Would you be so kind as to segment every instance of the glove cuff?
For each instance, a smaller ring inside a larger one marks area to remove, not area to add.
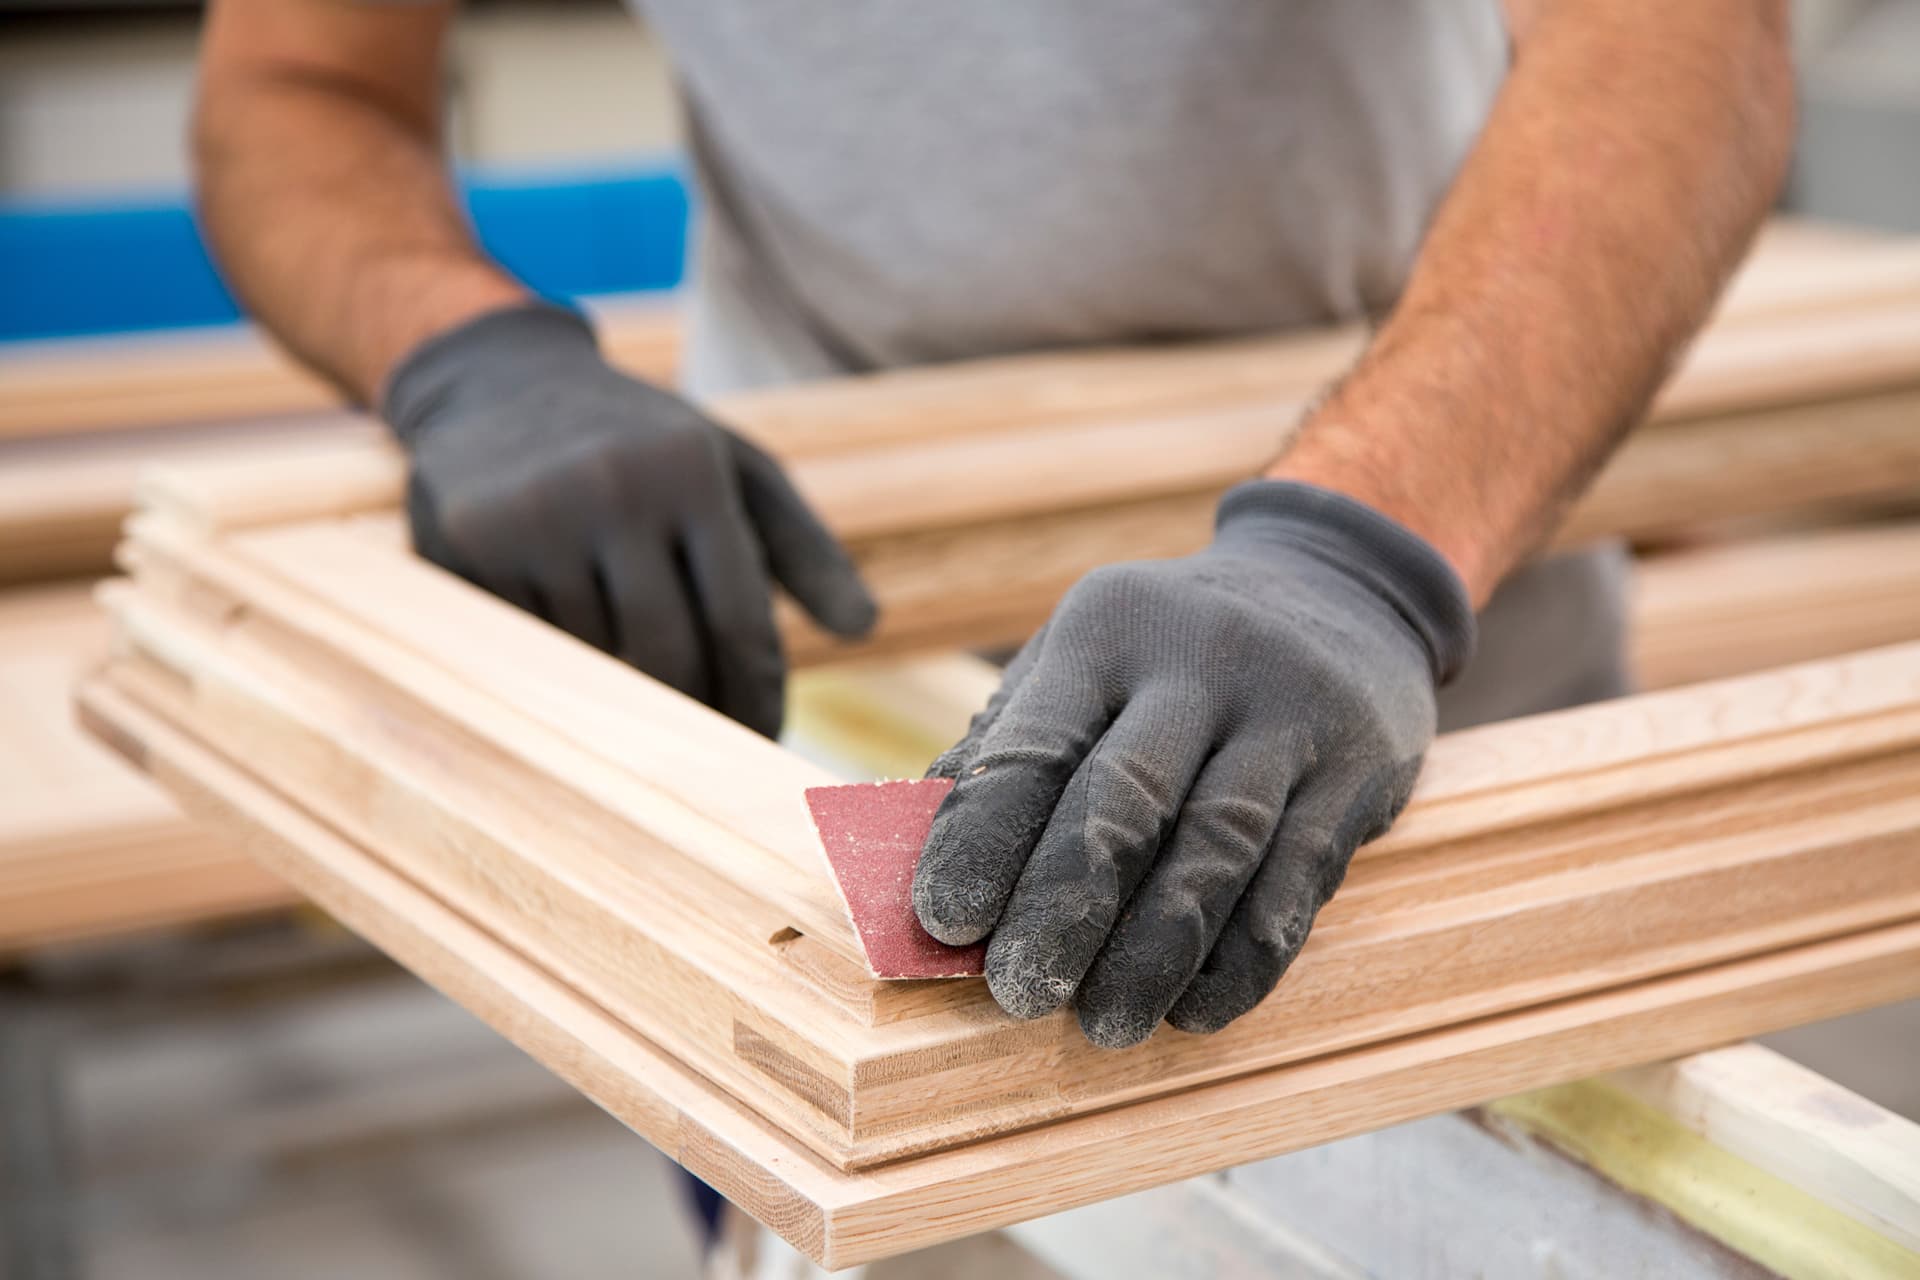
[[[1476,627],[1469,594],[1455,570],[1431,544],[1391,518],[1341,493],[1297,481],[1257,480],[1236,485],[1221,500],[1216,517],[1216,546],[1281,546],[1303,551],[1353,577],[1388,603],[1424,644],[1436,685],[1446,684],[1468,662],[1476,643]]]
[[[585,357],[599,361],[596,333],[580,312],[549,302],[535,300],[484,312],[417,345],[392,371],[380,397],[379,411],[403,445],[411,447],[422,432],[457,398],[494,399],[493,387],[519,385],[537,372]]]

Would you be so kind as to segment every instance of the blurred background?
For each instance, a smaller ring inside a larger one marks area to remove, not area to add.
[[[680,1185],[663,1159],[487,1030],[320,918],[275,911],[35,946],[0,959],[0,1235],[21,1274],[121,1280],[245,1277],[677,1277],[698,1273]],[[35,341],[231,323],[237,316],[200,250],[187,207],[184,141],[198,17],[192,4],[0,0],[0,360]],[[483,239],[508,264],[545,291],[599,294],[670,290],[679,277],[688,204],[676,160],[678,129],[664,55],[641,23],[614,0],[481,0],[468,6],[452,58],[453,135]],[[1803,136],[1786,204],[1793,212],[1887,230],[1920,232],[1920,0],[1799,0]],[[1774,1037],[1772,1043],[1885,1105],[1920,1115],[1912,1009]],[[878,1267],[873,1275],[1024,1277],[1052,1274],[1009,1242],[989,1241]],[[0,772],[27,770],[39,748],[8,739],[0,705]]]

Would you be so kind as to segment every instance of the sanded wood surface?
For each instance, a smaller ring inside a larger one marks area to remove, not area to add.
[[[1636,562],[1631,635],[1633,671],[1643,687],[1660,688],[1920,638],[1920,523],[1908,521],[1845,528],[1806,530],[1654,554]]]
[[[218,833],[188,821],[164,791],[132,773],[75,724],[70,692],[77,677],[106,656],[106,622],[85,588],[68,586],[0,594],[0,955],[48,944],[289,905],[297,899],[291,890]]]
[[[1692,1050],[1920,992],[1920,925],[1887,927],[1310,1061],[862,1172],[839,1171],[570,987],[123,694],[96,682],[82,696],[91,723],[122,752],[184,797],[192,809],[245,833],[252,851],[410,968],[470,1009],[723,1194],[825,1266],[848,1266],[1526,1088]]]
[[[1366,849],[1277,996],[1215,1038],[1163,1032],[1141,1049],[1106,1054],[1087,1047],[1067,1014],[1016,1024],[995,1013],[982,987],[866,983],[799,799],[819,772],[514,609],[432,568],[351,520],[241,529],[209,540],[149,518],[128,550],[137,585],[112,601],[133,655],[114,670],[145,703],[218,745],[266,783],[755,1107],[837,1166],[853,1169],[1357,1046],[1920,915],[1920,886],[1911,875],[1920,804],[1920,646],[1895,649],[1450,735],[1436,746],[1414,803],[1391,835]]]

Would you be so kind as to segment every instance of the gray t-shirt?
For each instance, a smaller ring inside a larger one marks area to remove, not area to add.
[[[1194,338],[1326,324],[1385,313],[1402,288],[1424,227],[1482,124],[1509,60],[1499,0],[1187,0],[834,0],[634,0],[671,50],[685,103],[703,211],[689,291],[685,384],[695,396],[837,373],[1079,344]],[[1449,724],[1574,701],[1619,687],[1620,555],[1530,570],[1523,608],[1498,597],[1482,619],[1484,646],[1504,670],[1478,663],[1445,699]]]

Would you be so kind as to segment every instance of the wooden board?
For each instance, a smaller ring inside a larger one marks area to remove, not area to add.
[[[83,707],[97,730],[196,809],[245,833],[252,851],[403,963],[476,1013],[639,1133],[824,1266],[848,1266],[1527,1088],[1669,1055],[1920,993],[1920,925],[1884,928],[1314,1060],[863,1172],[837,1171],[598,1006],[125,696],[97,683],[83,693]]]
[[[340,407],[338,394],[247,327],[234,326],[133,336],[16,344],[0,351],[0,440],[141,427],[208,424],[323,411]],[[1920,287],[1920,253],[1900,239],[1780,218],[1770,225],[1724,301],[1722,315],[1732,317],[1779,313],[1822,306],[1837,295],[1866,300]],[[671,382],[679,359],[678,321],[671,304],[643,298],[591,302],[604,345],[616,363],[654,381]]]
[[[228,465],[311,466],[318,474],[331,474],[381,450],[385,430],[366,420],[337,416],[125,433],[96,433],[78,439],[0,441],[0,585],[104,573],[110,569],[112,551],[132,505],[137,475],[152,465],[205,465],[217,460]]]
[[[1747,1044],[1625,1071],[1611,1081],[1616,1087],[1670,1116],[1692,1132],[1803,1191],[1913,1253],[1920,1254],[1920,1125],[1849,1091],[1761,1045]]]
[[[128,770],[77,727],[70,703],[72,684],[83,671],[106,657],[105,621],[84,587],[64,587],[0,594],[0,956],[43,945],[292,905],[294,892],[218,834],[188,822],[164,792]]]
[[[1660,688],[1920,638],[1920,523],[1908,521],[1824,530],[1808,530],[1653,554],[1636,562],[1631,635],[1633,670],[1642,687]]]
[[[850,961],[850,933],[830,902],[799,794],[819,772],[504,604],[339,521],[246,530],[208,541],[149,520],[129,550],[138,585],[114,602],[134,657],[114,668],[121,686],[245,764],[257,777],[755,1107],[838,1167],[858,1168],[1352,1047],[1920,915],[1920,886],[1911,875],[1920,807],[1920,646],[1452,734],[1437,745],[1414,804],[1391,835],[1365,850],[1279,994],[1218,1037],[1170,1033],[1122,1054],[1091,1050],[1066,1014],[1019,1025],[998,1017],[980,984],[871,984]]]
[[[1357,336],[1323,335],[1141,351],[1054,354],[886,373],[726,398],[715,409],[791,462],[796,481],[848,543],[883,608],[872,640],[852,647],[819,633],[789,608],[782,621],[796,660],[1019,642],[1083,573],[1115,560],[1185,554],[1205,543],[1217,494],[1274,457],[1305,404],[1357,351]],[[1611,535],[1650,537],[1709,522],[1920,490],[1920,291],[1725,320],[1698,343],[1645,429],[1635,434],[1568,518],[1562,544]],[[353,456],[155,470],[145,484],[147,502],[184,522],[217,528],[355,513],[383,513],[396,540],[403,461],[389,445],[373,445]]]
[[[1215,494],[1259,469],[1278,451],[1304,406],[1353,360],[1363,336],[1337,331],[1125,350],[1051,352],[726,396],[712,408],[795,464],[798,481],[851,543],[889,609],[873,651],[1012,641],[1031,628],[1074,577],[1110,559],[1185,553],[1206,538]],[[1688,430],[1640,433],[1567,526],[1567,538],[1656,534],[1704,520],[1920,491],[1920,438],[1909,428],[1920,408],[1920,254],[1905,242],[1796,249],[1790,233],[1763,246],[1654,413],[1655,422]],[[138,464],[203,454],[210,435],[247,440],[260,426],[234,418],[278,359],[260,352],[248,373],[178,337],[101,346],[81,359],[0,356],[0,415],[0,581],[99,570],[111,530],[129,509],[128,477]],[[403,464],[364,422],[358,455],[298,449],[282,467],[246,462],[170,482],[193,490],[184,505],[229,521],[395,507]],[[609,346],[640,367],[670,346],[658,316],[608,323]],[[925,586],[929,571],[953,576],[970,630],[949,634],[957,615]],[[266,418],[318,407],[310,388],[257,405]],[[847,652],[791,618],[799,649],[821,655]],[[112,426],[95,448],[74,452],[79,436]]]
[[[343,407],[339,393],[295,362],[248,325],[131,336],[27,343],[0,349],[0,440],[53,437],[150,427],[199,426],[291,415],[310,415]],[[606,351],[617,364],[656,381],[672,381],[679,357],[678,319],[670,305],[651,301],[617,301],[593,307]]]

